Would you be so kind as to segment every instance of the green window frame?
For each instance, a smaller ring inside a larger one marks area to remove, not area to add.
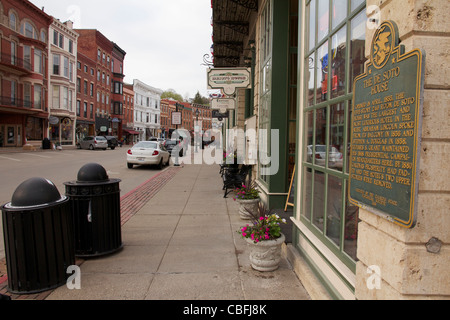
[[[305,67],[303,113],[303,145],[305,149],[301,151],[302,189],[300,203],[301,220],[316,237],[318,237],[351,271],[356,272],[356,253],[358,209],[348,203],[349,153],[352,104],[352,85],[354,77],[363,72],[365,59],[365,28],[366,16],[365,12],[366,2],[362,0],[311,0],[306,2],[306,29],[302,31],[305,38]]]
[[[299,19],[298,15],[299,9],[299,0],[289,0],[289,56],[288,61],[289,65],[288,70],[288,102],[287,125],[287,142],[288,146],[287,151],[287,167],[286,188],[289,190],[291,178],[294,173],[297,143],[297,132],[298,128],[297,121],[297,92],[298,88],[297,84],[298,76],[298,27]]]
[[[268,0],[266,3],[261,16],[260,34],[261,38],[260,43],[260,59],[261,63],[260,72],[260,96],[259,119],[259,130],[266,130],[267,134],[263,136],[264,141],[259,142],[260,148],[264,148],[263,152],[268,155],[271,148],[270,134],[271,124],[272,82],[272,46],[273,24],[273,0]],[[261,169],[258,174],[260,181],[268,185],[270,181],[270,175],[261,175]],[[261,164],[262,168],[266,166]]]

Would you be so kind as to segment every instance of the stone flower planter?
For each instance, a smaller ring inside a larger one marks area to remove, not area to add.
[[[253,269],[266,272],[271,271],[278,269],[281,258],[282,245],[285,240],[285,237],[282,233],[280,238],[273,240],[266,240],[254,243],[252,239],[246,238],[246,240],[250,248],[250,262]]]
[[[239,204],[239,214],[241,219],[245,220],[249,220],[252,218],[249,214],[246,209],[250,210],[252,212],[256,213],[258,210],[258,205],[260,200],[258,197],[257,199],[241,200],[238,199],[237,201]]]

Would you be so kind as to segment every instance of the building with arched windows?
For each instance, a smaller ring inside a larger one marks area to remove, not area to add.
[[[1,43],[0,78],[0,147],[20,147],[26,145],[32,148],[41,145],[43,139],[47,137],[47,132],[49,111],[47,103],[48,99],[48,67],[49,60],[47,48],[49,26],[53,21],[52,17],[48,15],[28,1],[22,0],[18,1],[2,0],[0,4],[0,17],[2,18],[0,23]]]

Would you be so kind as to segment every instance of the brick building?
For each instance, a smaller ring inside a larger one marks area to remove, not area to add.
[[[22,146],[28,143],[40,146],[43,138],[47,137],[48,118],[49,114],[48,105],[48,89],[47,85],[48,73],[48,58],[47,47],[49,26],[52,22],[52,18],[41,10],[26,0],[1,0],[0,5],[0,31],[2,35],[1,44],[0,77],[1,94],[0,103],[0,147],[15,147]]]
[[[193,103],[192,106],[192,114],[194,122],[194,124],[197,120],[202,122],[202,127],[198,129],[203,132],[207,130],[212,129],[212,112],[211,107]],[[197,110],[198,112],[198,119],[197,116]]]
[[[96,83],[96,62],[79,51],[77,57],[77,78],[76,91],[77,95],[76,104],[76,115],[77,119],[76,124],[76,141],[81,141],[85,136],[95,135],[95,107],[99,101],[99,96],[97,96]]]
[[[115,135],[122,139],[123,113],[123,68],[124,58],[126,53],[116,44],[108,39],[100,32],[94,29],[76,29],[75,31],[79,34],[78,43],[78,52],[95,62],[95,67],[94,71],[95,75],[94,91],[95,101],[94,107],[95,129],[95,133],[103,135]],[[87,91],[90,95],[90,83],[87,83],[87,89],[84,88],[85,82],[81,83],[82,94]],[[84,101],[82,101],[82,96],[78,92],[77,99],[84,109]]]
[[[192,132],[194,128],[192,127],[194,122],[192,108],[190,104],[185,102],[181,102],[171,99],[161,99],[161,109],[167,110],[161,113],[161,118],[165,120],[161,119],[161,123],[165,123],[165,125],[161,125],[162,130],[166,133],[166,137],[171,138],[172,132],[178,129],[184,129],[190,132]],[[180,125],[172,124],[172,114],[177,111],[181,113],[182,121]]]

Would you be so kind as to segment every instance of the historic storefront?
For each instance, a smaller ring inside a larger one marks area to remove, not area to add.
[[[314,299],[417,299],[449,298],[450,294],[450,275],[447,267],[450,261],[448,224],[449,182],[442,173],[449,168],[443,161],[450,152],[448,119],[449,65],[448,50],[450,27],[445,15],[450,9],[449,2],[437,0],[430,3],[419,1],[310,0],[306,1],[286,0],[234,1],[213,1],[213,28],[214,58],[212,63],[215,68],[251,68],[253,83],[251,89],[240,89],[236,95],[236,110],[230,110],[230,119],[225,121],[224,129],[278,130],[279,141],[270,136],[263,137],[263,152],[272,156],[278,152],[279,168],[274,172],[260,171],[273,165],[258,159],[252,173],[260,187],[263,200],[272,209],[288,208],[293,226],[292,241],[286,244],[285,252],[306,289]]]

